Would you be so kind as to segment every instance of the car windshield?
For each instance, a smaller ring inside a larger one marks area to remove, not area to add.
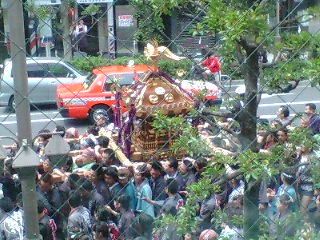
[[[87,74],[76,68],[74,68],[76,67],[71,64],[67,62],[64,63],[67,65],[69,65],[67,66],[71,68],[79,74],[82,75],[87,75]]]
[[[98,75],[96,75],[92,73],[90,73],[85,79],[83,83],[83,87],[86,89],[90,88],[89,87],[97,76]]]
[[[124,73],[122,74],[111,74],[107,76],[107,82],[110,83],[116,83],[121,86],[126,85],[131,85],[134,81],[134,73]],[[144,72],[139,72],[141,73],[137,73],[137,77],[140,79],[144,74]]]

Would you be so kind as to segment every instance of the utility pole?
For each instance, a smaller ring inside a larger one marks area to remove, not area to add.
[[[26,58],[25,37],[23,13],[23,9],[21,0],[11,0],[8,9],[11,48],[11,52],[13,69],[14,86],[15,90],[14,99],[16,107],[16,113],[19,145],[22,146],[17,154],[12,166],[17,169],[21,181],[24,215],[24,227],[26,235],[23,239],[32,240],[40,240],[38,219],[37,218],[37,200],[35,184],[36,167],[39,163],[39,157],[31,150],[32,139],[30,113],[30,106],[28,96],[28,82],[26,68]]]

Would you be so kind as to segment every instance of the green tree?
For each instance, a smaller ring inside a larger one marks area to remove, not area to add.
[[[203,115],[232,116],[239,122],[241,131],[238,137],[240,141],[242,152],[249,156],[250,162],[246,169],[248,170],[258,163],[260,159],[257,149],[256,139],[257,133],[257,108],[259,103],[260,95],[263,91],[280,92],[287,92],[295,88],[302,79],[311,79],[315,82],[319,82],[319,76],[317,72],[319,60],[317,49],[316,37],[306,32],[298,33],[282,33],[280,41],[275,41],[275,30],[285,24],[302,21],[302,17],[297,15],[292,11],[278,23],[273,26],[268,25],[268,16],[274,13],[276,0],[247,1],[237,0],[201,0],[197,1],[181,0],[151,0],[147,3],[153,7],[153,13],[159,16],[166,14],[170,15],[175,11],[185,12],[192,18],[196,19],[196,29],[200,29],[217,34],[222,38],[218,51],[223,52],[224,56],[229,62],[233,61],[234,71],[240,69],[245,82],[246,89],[243,109],[235,115],[228,113],[214,112],[210,110],[204,110]],[[246,171],[246,189],[244,199],[244,227],[245,239],[257,238],[258,229],[258,198],[260,175],[253,171]],[[260,60],[264,51],[272,52],[274,57],[271,63],[265,64]],[[307,10],[308,18],[315,17],[319,12],[319,7]],[[195,5],[192,11],[186,12],[185,6]],[[145,1],[136,0],[137,4]],[[296,69],[303,69],[303,71],[296,71]],[[307,54],[307,58],[302,58]]]

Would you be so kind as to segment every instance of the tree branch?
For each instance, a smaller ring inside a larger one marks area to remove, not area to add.
[[[215,122],[211,121],[208,117],[200,113],[200,117],[204,119],[210,126],[219,128],[221,130],[226,132],[230,134],[234,137],[239,140],[239,134],[238,134],[230,129],[219,125]],[[240,152],[242,148],[242,146],[234,142],[232,139],[228,138],[229,141],[232,146],[236,148],[236,152]]]
[[[231,174],[225,174],[220,177],[217,181],[213,182],[213,185],[220,185],[224,183],[241,175],[242,175],[242,172],[240,170],[236,170]]]
[[[299,84],[301,80],[300,79],[298,80],[291,81],[289,85],[285,87],[277,86],[277,89],[282,93],[288,93],[293,90],[296,89]],[[274,93],[276,92],[271,92]]]
[[[201,112],[202,114],[206,115],[210,115],[219,117],[232,118],[234,117],[234,114],[232,112],[228,111],[223,112],[221,111],[215,111],[204,108]]]

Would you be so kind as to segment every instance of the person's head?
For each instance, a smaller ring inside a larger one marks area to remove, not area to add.
[[[73,138],[71,139],[75,138],[79,138],[79,132],[77,128],[71,127],[73,128],[68,128],[66,131],[65,137],[68,138]]]
[[[130,209],[130,196],[126,195],[121,195],[115,200],[114,204],[116,209],[120,211],[122,210],[126,211]]]
[[[108,167],[105,171],[104,176],[104,181],[110,186],[114,185],[117,181],[118,183],[118,172],[116,168],[112,167]]]
[[[185,174],[186,174],[190,171],[192,171],[193,167],[193,163],[191,159],[187,158],[186,158],[182,160],[179,165],[179,172],[184,175]]]
[[[100,221],[104,222],[108,222],[111,218],[112,220],[112,215],[106,210],[104,208],[100,208],[95,212],[95,216],[94,216],[96,220],[96,221],[100,222]]]
[[[89,198],[94,188],[93,185],[88,179],[82,178],[79,182],[79,186],[80,186],[79,190],[82,197],[87,198]]]
[[[185,235],[184,233],[184,237],[183,240],[193,240],[194,239],[192,234],[190,233],[186,233]]]
[[[61,170],[63,170],[65,172],[71,172],[73,164],[73,160],[71,156],[68,156],[67,159],[66,164],[65,164],[61,166]]]
[[[301,144],[298,148],[300,154],[304,155],[312,152],[313,150],[313,139],[308,138],[308,140],[311,142],[307,142],[307,141],[303,144]]]
[[[295,178],[294,176],[291,172],[287,171],[286,172],[282,172],[281,175],[281,179],[284,184],[289,185],[290,185],[290,186],[294,184],[295,180]]]
[[[171,158],[167,159],[165,166],[165,169],[166,173],[171,174],[175,174],[173,173],[177,172],[178,166],[178,161],[174,158]]]
[[[288,208],[289,205],[292,200],[288,194],[284,194],[282,195],[278,198],[277,205],[277,210],[281,213],[285,212]]]
[[[4,198],[0,199],[0,209],[1,209],[5,212],[9,212],[13,210],[15,206],[14,205],[13,201],[8,197],[2,197]]]
[[[207,54],[207,49],[206,48],[202,48],[201,51],[202,56],[206,56]]]
[[[66,131],[65,127],[61,125],[57,125],[55,129],[54,130],[55,133],[59,132],[59,134],[62,138],[63,136],[64,138]]]
[[[47,129],[43,129],[38,132],[39,137],[38,138],[38,142],[44,144],[44,145],[48,143],[49,140],[52,136],[51,132],[49,132],[51,131]]]
[[[76,159],[75,158],[75,162],[79,167],[78,163],[77,158],[82,157],[81,162],[82,160],[82,165],[89,164],[87,163],[92,163],[96,162],[97,158],[96,154],[95,153],[94,149],[90,148],[87,148],[82,151],[81,155],[78,155]],[[81,166],[81,163],[80,164]]]
[[[212,51],[208,51],[207,56],[207,58],[214,57],[216,56],[215,52],[211,50]]]
[[[277,131],[277,136],[280,143],[286,143],[288,140],[288,133],[287,129],[282,129]]]
[[[50,173],[52,170],[52,165],[49,159],[45,159],[44,161],[43,159],[42,165],[43,171],[46,173]]]
[[[303,117],[302,119],[301,117],[300,126],[302,128],[308,128],[309,126],[309,122],[310,122],[308,117]]]
[[[153,179],[156,179],[162,175],[163,175],[164,170],[162,164],[158,161],[153,161],[151,165],[150,174]]]
[[[102,127],[106,125],[107,119],[107,117],[103,114],[99,114],[96,116],[95,123],[98,127]]]
[[[132,226],[131,224],[131,229],[134,234],[138,237],[146,237],[147,239],[151,238],[152,234],[154,218],[147,214],[143,212],[141,212],[134,220]]]
[[[146,164],[144,164],[137,166],[137,168],[135,170],[134,178],[135,182],[139,184],[143,182],[149,175],[148,169]]]
[[[95,126],[90,126],[88,127],[86,132],[88,133],[86,134],[91,134],[95,136],[98,136],[99,134],[99,128],[98,128],[94,125]]]
[[[45,204],[44,205],[43,201],[39,200],[36,202],[38,203],[37,206],[38,218],[40,218],[44,215],[46,214],[46,209],[47,211]]]
[[[84,166],[87,160],[84,155],[79,155],[75,158],[74,163],[78,166],[76,167],[80,167]]]
[[[71,208],[76,208],[82,205],[82,199],[80,193],[77,191],[76,191],[73,190],[69,192],[69,196],[68,201]]]
[[[95,145],[94,141],[90,138],[83,138],[80,140],[81,148],[83,149],[90,148],[94,148],[95,146]]]
[[[94,183],[96,183],[100,180],[104,180],[104,167],[100,164],[94,164],[91,168],[92,173],[91,176],[90,180]]]
[[[200,132],[202,136],[207,137],[209,137],[213,135],[212,131],[208,128],[202,128]]]
[[[121,185],[124,186],[128,183],[130,177],[130,173],[129,169],[125,168],[120,168],[118,171],[118,180]]]
[[[235,177],[237,178],[233,178],[229,180],[230,185],[231,183],[232,188],[235,188],[239,186],[240,185],[241,177]]]
[[[74,173],[73,173],[71,174],[70,174],[68,178],[67,183],[69,186],[71,190],[75,190],[77,188],[79,180],[80,180],[80,176],[78,174]]]
[[[40,189],[44,192],[50,192],[52,190],[53,186],[53,178],[51,174],[48,173],[44,173],[46,174],[41,175],[40,179],[39,184]]]
[[[316,109],[316,105],[313,103],[309,103],[305,105],[305,109],[304,110],[306,115],[309,116],[313,116],[311,115],[315,114]]]
[[[99,136],[97,139],[97,141],[100,147],[104,148],[108,148],[109,142],[109,138],[105,136]]]
[[[269,133],[266,138],[266,142],[269,143],[274,143],[278,142],[277,134],[274,132],[269,132]]]
[[[243,208],[243,204],[244,196],[242,195],[236,195],[232,200],[232,201],[235,205],[236,206],[240,208]]]
[[[168,179],[166,182],[166,187],[165,189],[167,194],[170,195],[175,195],[178,191],[178,184],[176,180],[174,179]]]
[[[205,229],[207,230],[202,231],[199,237],[199,240],[214,240],[218,239],[218,235],[214,230],[210,229]]]
[[[109,226],[107,222],[97,222],[95,225],[94,231],[95,233],[95,238],[93,238],[97,240],[104,239],[109,239]]]
[[[79,22],[80,25],[83,25],[84,23],[83,19],[82,21],[81,19]]]
[[[198,173],[202,173],[207,165],[208,163],[208,161],[204,158],[200,158],[196,160],[194,166],[195,164],[195,168]]]
[[[289,117],[290,112],[288,107],[284,105],[280,106],[277,112],[277,115],[279,119],[283,119]]]
[[[116,160],[116,156],[114,151],[112,149],[108,148],[106,149],[104,149],[101,154],[102,160],[103,163],[108,165],[112,165]]]
[[[281,121],[277,119],[275,119],[271,121],[271,128],[276,129],[278,129],[282,127],[283,125]]]
[[[4,160],[4,175],[7,176],[11,176],[17,173],[16,171],[12,166],[13,162],[13,158],[8,158]]]

